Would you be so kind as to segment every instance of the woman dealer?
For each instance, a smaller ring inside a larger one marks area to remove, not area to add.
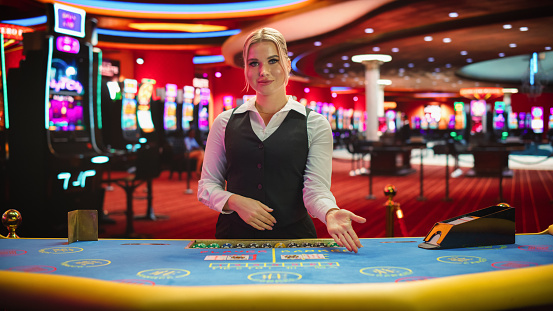
[[[305,107],[285,94],[291,66],[284,37],[277,31],[269,27],[252,32],[246,40],[243,51],[246,84],[255,90],[256,96],[237,108],[221,113],[214,122],[207,141],[201,179],[198,190],[198,199],[212,209],[220,213],[216,229],[216,237],[220,239],[283,239],[316,238],[316,231],[310,215],[326,224],[328,232],[339,245],[355,252],[362,246],[352,226],[352,222],[365,223],[365,219],[337,206],[336,201],[330,190],[333,142],[330,125],[323,116]]]

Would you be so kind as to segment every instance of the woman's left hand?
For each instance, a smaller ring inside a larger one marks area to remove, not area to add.
[[[345,247],[350,251],[357,253],[358,249],[362,247],[362,245],[352,226],[352,221],[359,223],[365,223],[366,219],[347,210],[341,209],[335,209],[329,211],[326,216],[327,230],[330,235],[340,246]]]

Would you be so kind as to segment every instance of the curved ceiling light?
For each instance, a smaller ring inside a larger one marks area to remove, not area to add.
[[[29,18],[14,20],[4,20],[0,21],[2,23],[23,26],[33,26],[46,23],[47,19],[46,15],[42,15],[44,16],[41,16]]]
[[[105,29],[98,28],[97,31],[99,35],[103,35],[121,37],[143,38],[156,39],[190,39],[203,38],[226,37],[231,36],[240,33],[240,29],[231,30],[210,32],[196,33],[178,33],[170,32],[172,33],[149,32],[141,32],[125,31]]]
[[[149,18],[172,19],[178,18],[182,19],[231,18],[239,18],[269,14],[274,14],[297,9],[314,1],[312,0],[275,0],[220,3],[198,4],[175,4],[143,3],[131,2],[96,0],[37,0],[44,3],[51,3],[56,2],[81,8],[90,13],[109,16],[143,18]]]
[[[203,38],[226,37],[240,33],[240,29],[195,33],[178,33],[172,32],[168,33],[152,32],[144,32],[122,31],[98,28],[97,30],[98,34],[110,36],[121,37],[146,38],[151,39],[192,39]],[[6,20],[0,21],[2,23],[23,26],[34,26],[46,23],[48,18],[45,16],[36,17],[16,20]]]
[[[200,24],[178,23],[129,23],[128,27],[144,31],[172,31],[191,32],[195,33],[204,32],[223,31],[229,28],[225,26],[213,25]]]

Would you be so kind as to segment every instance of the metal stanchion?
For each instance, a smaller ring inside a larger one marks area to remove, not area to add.
[[[193,194],[193,191],[190,187],[191,172],[190,167],[190,161],[189,154],[187,151],[185,159],[186,161],[186,167],[187,175],[186,190],[183,192],[186,194]]]
[[[448,148],[447,146],[445,155],[446,155],[445,175],[445,197],[441,200],[447,202],[453,201],[452,200],[449,196],[449,164],[448,166],[449,160],[448,162],[449,156],[449,146]]]
[[[405,236],[407,236],[407,231],[404,224],[403,219],[403,214],[399,203],[393,202],[393,198],[397,193],[395,186],[389,184],[384,187],[384,193],[388,198],[388,199],[385,205],[386,209],[386,237],[394,237],[394,213],[397,215],[402,233]]]
[[[420,151],[420,194],[418,198],[416,199],[419,201],[425,201],[428,199],[424,197],[423,192],[423,181],[424,177],[423,172],[423,149],[421,146]]]
[[[372,151],[372,147],[369,147],[370,164],[369,169],[369,178],[368,176],[369,182],[369,193],[365,198],[368,200],[373,200],[377,198],[373,195],[372,189],[373,181],[373,175],[372,164],[373,160]]]

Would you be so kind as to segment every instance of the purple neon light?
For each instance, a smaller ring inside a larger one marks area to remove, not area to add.
[[[79,52],[80,48],[80,44],[78,40],[74,38],[66,36],[61,36],[56,39],[56,49],[59,51],[73,54],[77,54]]]

